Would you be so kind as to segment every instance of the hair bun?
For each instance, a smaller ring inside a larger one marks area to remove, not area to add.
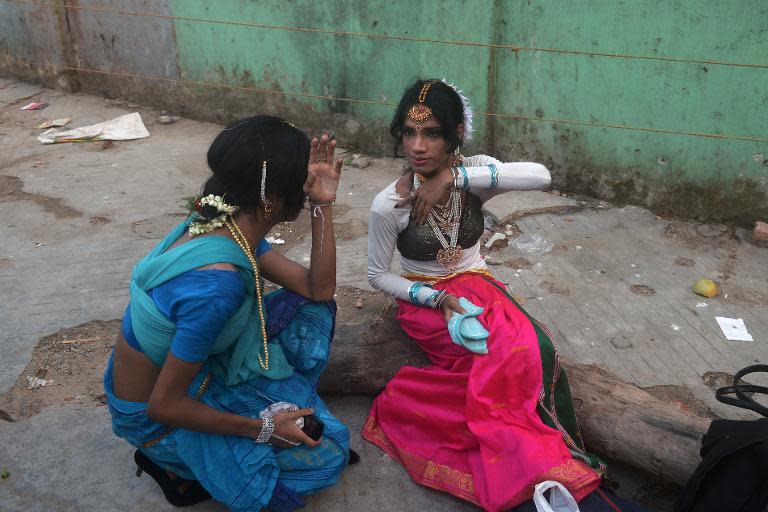
[[[234,206],[238,206],[236,197],[228,189],[216,175],[212,175],[205,183],[200,194],[200,197],[204,197],[209,195],[220,196],[224,199],[226,203]],[[210,220],[222,214],[214,207],[209,205],[205,205],[195,210],[205,219]]]

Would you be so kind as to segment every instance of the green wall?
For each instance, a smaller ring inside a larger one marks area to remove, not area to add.
[[[595,195],[612,201],[644,204],[659,212],[704,219],[721,219],[746,223],[768,218],[768,3],[764,0],[522,0],[323,0],[110,0],[32,0],[28,3],[0,0],[0,27],[7,27],[8,37],[0,38],[0,72],[21,76],[21,69],[43,61],[47,65],[35,70],[44,82],[56,67],[84,89],[126,97],[197,118],[223,122],[258,111],[282,115],[307,130],[332,129],[348,148],[384,153],[392,151],[387,128],[394,106],[406,86],[416,78],[444,77],[458,84],[471,99],[476,113],[477,135],[466,152],[482,151],[507,159],[533,159],[552,168],[557,189]],[[42,7],[59,14],[58,19],[41,20]]]
[[[433,7],[406,12],[389,1],[376,0],[363,2],[331,0],[320,3],[305,1],[234,1],[211,4],[181,0],[173,3],[173,15],[186,18],[225,20],[245,20],[280,28],[269,28],[177,20],[176,29],[180,68],[187,79],[201,81],[216,81],[299,94],[287,96],[318,112],[351,114],[361,121],[380,123],[390,118],[395,103],[409,82],[425,75],[455,79],[484,111],[487,92],[487,72],[491,62],[487,46],[469,46],[392,38],[398,36],[434,40],[461,34],[466,23],[485,28],[478,33],[481,43],[490,44],[492,35],[487,28],[493,25],[493,9],[467,9],[463,0],[432,2]],[[317,100],[310,96],[330,96],[354,101]],[[289,27],[319,29],[327,32],[289,31]],[[373,36],[340,34],[369,34]]]
[[[558,0],[504,1],[365,1],[248,1],[210,2],[174,0],[171,9],[175,20],[179,67],[184,79],[279,91],[291,113],[345,114],[383,130],[405,85],[417,77],[448,77],[468,93],[477,113],[478,135],[471,149],[495,153],[506,158],[529,158],[547,162],[555,173],[555,185],[572,191],[592,193],[618,201],[643,202],[664,212],[747,221],[768,214],[768,4],[759,0],[694,2],[641,0],[629,1],[603,0],[563,2]],[[318,99],[312,96],[330,96],[354,101]]]

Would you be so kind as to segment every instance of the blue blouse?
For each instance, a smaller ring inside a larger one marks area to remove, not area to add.
[[[170,352],[176,357],[187,362],[200,362],[206,360],[213,344],[226,323],[230,319],[245,300],[245,286],[239,273],[231,270],[217,269],[200,269],[186,272],[150,290],[149,294],[160,312],[176,325],[177,329],[171,344]],[[130,346],[138,351],[143,352],[133,331],[129,303],[125,311],[122,323],[122,334]],[[256,248],[256,258],[273,249],[272,246],[263,239]]]

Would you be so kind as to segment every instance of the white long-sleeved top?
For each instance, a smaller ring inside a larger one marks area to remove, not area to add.
[[[373,201],[368,223],[368,279],[371,286],[398,299],[409,300],[409,289],[415,282],[390,272],[395,250],[398,234],[406,228],[410,220],[411,206],[407,205],[400,208],[394,207],[400,199],[395,189],[396,180],[379,193]],[[542,164],[530,162],[503,163],[487,155],[477,155],[465,159],[457,174],[457,186],[477,196],[484,202],[497,194],[512,190],[530,190],[543,189],[551,184],[550,171]],[[444,266],[437,261],[419,261],[401,257],[401,266],[404,273],[440,277],[448,274]],[[452,273],[488,268],[480,254],[480,240],[471,247],[463,249],[461,258]],[[425,287],[418,291],[418,303],[423,305],[432,292],[429,288]]]

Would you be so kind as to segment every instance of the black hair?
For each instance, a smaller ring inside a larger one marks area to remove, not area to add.
[[[425,83],[433,82],[429,89],[424,102],[431,110],[434,117],[439,122],[442,136],[449,144],[449,152],[453,151],[462,144],[457,131],[458,126],[464,122],[464,113],[463,104],[459,95],[452,87],[440,80],[432,79],[416,81],[406,89],[398,105],[390,125],[390,133],[395,141],[394,151],[395,156],[399,156],[398,150],[402,144],[402,131],[409,109],[418,102],[420,93]]]
[[[301,211],[306,197],[302,188],[307,178],[310,147],[310,140],[304,133],[280,118],[264,115],[260,115],[236,121],[220,132],[211,145],[207,153],[207,163],[213,174],[203,186],[202,195],[213,194],[223,196],[226,203],[251,214],[263,206],[260,195],[263,161],[267,162],[265,193],[279,201],[282,220],[294,220]],[[207,216],[205,209],[201,215]]]

